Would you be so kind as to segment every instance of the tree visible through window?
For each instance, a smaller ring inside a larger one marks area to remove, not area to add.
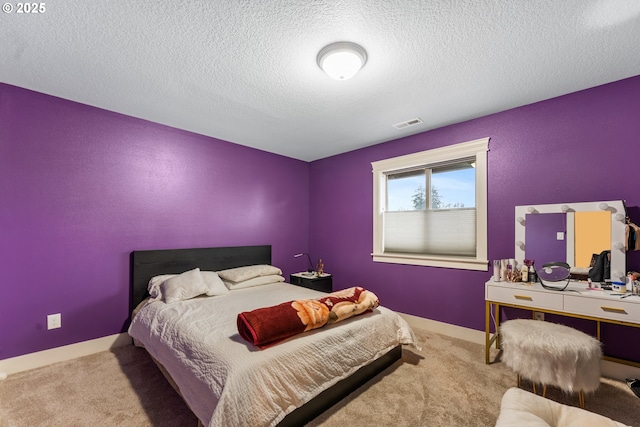
[[[431,206],[435,209],[439,208],[460,207],[465,207],[464,202],[458,203],[449,203],[445,204],[436,187],[432,185],[431,192],[431,199],[432,201]],[[422,210],[426,208],[426,189],[421,184],[415,191],[411,198],[412,205],[414,210]]]

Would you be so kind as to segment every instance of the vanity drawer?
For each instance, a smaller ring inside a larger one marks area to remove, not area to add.
[[[487,285],[487,300],[523,306],[547,309],[552,310],[562,310],[563,306],[563,296],[560,294],[553,294],[545,292],[538,292],[527,289],[514,288],[508,287]]]
[[[638,303],[623,301],[615,299],[610,299],[588,298],[584,297],[565,295],[565,311],[589,316],[626,322],[640,324],[640,304]]]

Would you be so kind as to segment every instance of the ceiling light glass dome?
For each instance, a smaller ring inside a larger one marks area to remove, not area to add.
[[[317,57],[317,61],[320,68],[324,70],[329,76],[337,80],[346,80],[354,76],[365,64],[367,60],[367,55],[365,50],[359,45],[349,42],[337,42],[326,46],[320,51]]]

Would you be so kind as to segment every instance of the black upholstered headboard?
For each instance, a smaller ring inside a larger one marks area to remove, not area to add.
[[[271,245],[261,245],[259,246],[247,246],[177,249],[132,251],[131,256],[131,297],[130,312],[148,295],[147,286],[151,277],[163,274],[178,274],[196,268],[207,271],[216,271],[249,265],[264,264],[271,264]]]

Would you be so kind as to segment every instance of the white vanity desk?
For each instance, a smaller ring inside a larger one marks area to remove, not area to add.
[[[565,291],[557,291],[544,289],[540,283],[508,282],[498,282],[490,281],[485,284],[485,291],[486,315],[485,324],[486,346],[485,351],[486,363],[490,364],[490,348],[493,342],[499,347],[499,336],[496,332],[492,337],[490,329],[492,316],[495,320],[495,330],[499,331],[500,319],[500,306],[511,307],[547,313],[592,320],[597,322],[597,339],[600,340],[600,322],[617,324],[640,328],[640,296],[632,296],[628,291],[626,294],[616,294],[611,291],[601,290],[588,290],[586,282],[571,282]],[[634,366],[640,367],[640,363],[604,356],[603,359]]]

